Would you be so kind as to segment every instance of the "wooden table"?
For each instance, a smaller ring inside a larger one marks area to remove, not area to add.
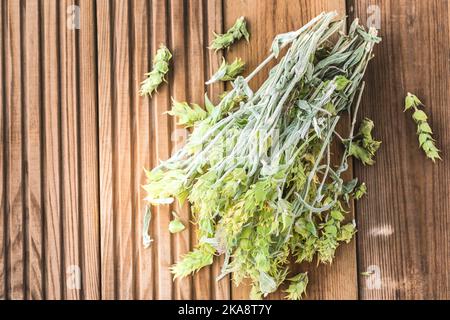
[[[238,299],[247,297],[248,287],[235,288],[228,279],[218,283],[214,281],[220,266],[216,264],[192,278],[173,282],[168,269],[176,258],[195,244],[194,227],[178,235],[170,235],[167,228],[171,215],[169,207],[154,208],[151,233],[155,240],[150,250],[142,247],[143,192],[140,186],[145,182],[142,167],[150,168],[182,144],[186,136],[164,112],[170,107],[170,97],[203,104],[204,82],[219,67],[221,56],[206,49],[214,31],[220,32],[232,25],[238,16],[246,16],[252,36],[249,46],[242,41],[225,54],[227,58],[242,57],[251,69],[267,55],[272,38],[278,33],[296,29],[324,10],[337,10],[340,14],[360,17],[363,24],[381,18],[380,33],[383,39],[369,68],[361,114],[376,121],[375,137],[384,140],[375,167],[364,167],[356,161],[350,173],[368,184],[369,195],[353,208],[359,229],[357,240],[340,248],[332,266],[311,267],[308,299],[450,299],[450,178],[449,153],[450,135],[449,2],[442,0],[207,0],[134,0],[77,0],[2,0],[0,7],[0,105],[0,200],[0,298],[13,299]],[[417,93],[427,105],[426,109],[445,160],[434,165],[418,149],[414,124],[408,115],[402,113],[403,100],[408,90]],[[174,54],[169,80],[152,99],[137,96],[138,87],[160,42],[167,44]],[[214,97],[224,89],[223,85],[215,85],[207,91]],[[186,221],[190,211],[185,207],[176,209]],[[360,274],[368,269],[376,273],[368,277]],[[260,83],[265,78],[262,74],[255,81]],[[270,297],[282,298],[282,293]]]

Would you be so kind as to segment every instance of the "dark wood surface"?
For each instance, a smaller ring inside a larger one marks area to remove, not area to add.
[[[349,175],[358,177],[368,185],[369,195],[358,203],[352,212],[358,223],[357,240],[339,248],[335,262],[329,266],[301,265],[298,270],[310,270],[309,299],[450,299],[450,197],[449,193],[450,169],[447,158],[450,141],[449,34],[449,2],[444,0],[264,0],[77,0],[3,0],[0,5],[0,107],[0,299],[246,299],[249,287],[232,285],[229,278],[216,282],[220,261],[191,278],[173,282],[168,267],[195,245],[195,227],[173,236],[167,230],[173,208],[187,225],[190,218],[189,207],[153,208],[150,233],[155,240],[149,250],[142,246],[142,224],[145,206],[141,185],[145,182],[143,168],[150,168],[182,145],[187,135],[165,112],[170,106],[170,98],[202,104],[205,90],[215,102],[225,87],[222,83],[206,89],[204,83],[219,66],[222,56],[206,49],[213,37],[212,31],[221,32],[231,26],[240,15],[247,18],[251,35],[250,45],[242,41],[223,54],[228,60],[241,56],[251,71],[267,54],[273,35],[298,28],[322,11],[336,10],[342,15],[360,18],[362,24],[372,23],[379,12],[382,43],[376,47],[374,59],[369,68],[360,116],[375,120],[375,137],[384,141],[374,167],[364,167],[356,161]],[[417,93],[424,103],[445,161],[433,165],[419,150],[412,116],[403,113],[403,99],[408,91]],[[151,59],[162,42],[168,45],[174,56],[168,81],[151,99],[138,96],[139,85],[151,65]],[[70,28],[73,6],[79,7],[79,29]],[[254,86],[264,80],[264,72],[253,81]],[[270,299],[281,299],[284,293],[275,293]],[[348,118],[340,127],[345,131],[348,127]],[[366,271],[374,271],[370,276],[360,274]]]

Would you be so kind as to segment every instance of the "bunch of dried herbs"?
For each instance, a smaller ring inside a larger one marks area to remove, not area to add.
[[[300,299],[305,292],[308,281],[307,273],[292,274],[288,264],[294,258],[297,263],[316,261],[323,263],[331,263],[338,246],[351,240],[356,231],[354,222],[348,222],[347,204],[352,198],[360,199],[366,191],[364,184],[358,186],[357,180],[344,181],[342,175],[348,168],[348,158],[353,155],[367,164],[372,164],[374,153],[380,144],[372,138],[373,123],[368,120],[364,121],[358,133],[354,135],[355,119],[348,137],[344,139],[335,131],[343,113],[352,113],[356,116],[363,88],[362,79],[372,54],[373,45],[380,41],[374,29],[367,31],[355,21],[346,35],[342,31],[345,24],[344,19],[336,20],[336,13],[323,13],[298,30],[277,36],[273,42],[271,55],[246,78],[239,76],[233,81],[233,89],[223,95],[219,104],[214,106],[206,96],[204,112],[200,112],[196,106],[174,104],[171,114],[178,116],[181,124],[193,127],[186,145],[169,159],[163,162],[147,174],[147,200],[152,204],[170,204],[176,199],[181,203],[189,201],[198,233],[198,245],[171,268],[175,278],[185,277],[212,263],[217,255],[225,255],[220,279],[229,273],[237,285],[246,277],[252,281],[251,299],[261,298],[277,290],[281,283],[288,281],[287,299]],[[249,81],[272,59],[278,57],[280,50],[289,45],[287,53],[269,73],[266,81],[254,92],[248,86]],[[331,145],[336,140],[345,150],[338,164],[331,161]],[[212,48],[223,47],[219,43]]]

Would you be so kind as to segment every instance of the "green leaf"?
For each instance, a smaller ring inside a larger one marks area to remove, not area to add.
[[[433,133],[431,128],[429,124],[426,122],[422,122],[424,123],[419,124],[418,128],[418,132],[421,133],[427,133],[431,134]]]
[[[426,121],[428,118],[426,114],[421,110],[416,110],[413,114],[413,119],[417,122]]]
[[[213,111],[215,108],[214,104],[211,102],[206,92],[205,94],[205,99],[204,97],[205,103],[205,107],[207,111],[210,115],[214,112]]]
[[[330,212],[332,218],[338,221],[342,221],[346,218],[344,216],[340,211],[336,210],[332,210],[331,213]]]
[[[408,93],[408,94],[405,99],[405,107],[404,112],[410,109],[415,106],[414,98]]]
[[[339,91],[343,91],[347,86],[347,85],[351,83],[351,81],[344,76],[340,75],[342,76],[339,76],[335,77],[334,81],[336,85],[336,90]]]
[[[277,287],[278,287],[274,279],[265,272],[260,272],[259,279],[260,286],[260,290],[263,295],[266,295],[275,291],[276,291]]]
[[[177,213],[173,211],[172,214],[174,217],[174,218],[169,224],[169,232],[173,234],[178,233],[184,230],[185,230],[186,227],[184,225],[181,221]]]
[[[405,110],[403,111],[406,111],[414,107],[415,108],[420,107],[418,106],[423,105],[421,101],[418,98],[418,97],[413,94],[409,93],[408,93],[405,99]]]
[[[267,197],[268,192],[265,189],[265,184],[261,182],[257,182],[259,183],[256,183],[254,188],[255,200],[259,203],[261,203],[265,201]]]
[[[181,232],[181,231],[185,230],[185,227],[183,223],[178,219],[173,219],[169,224],[169,229],[170,233],[174,234],[177,233]]]
[[[428,141],[429,140],[433,140],[432,136],[430,134],[426,133],[420,133],[419,136],[419,146],[422,147],[424,143]]]
[[[331,225],[329,225],[324,228],[325,232],[329,235],[335,236],[337,235],[337,231],[338,231],[336,227],[337,226]]]
[[[150,206],[147,206],[145,212],[143,224],[143,231],[142,229],[143,235],[143,242],[144,248],[148,248],[151,244],[153,241],[149,233],[149,228],[151,220],[152,214],[151,216],[151,211]]]

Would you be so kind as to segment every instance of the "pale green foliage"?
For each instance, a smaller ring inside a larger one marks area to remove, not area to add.
[[[219,279],[230,273],[234,283],[239,285],[245,278],[252,282],[251,299],[260,299],[275,291],[288,278],[291,256],[299,263],[316,261],[322,263],[331,263],[340,244],[349,242],[356,231],[353,223],[348,224],[347,202],[356,195],[357,180],[344,182],[342,175],[348,168],[348,147],[340,163],[331,163],[331,149],[340,115],[354,107],[355,96],[362,91],[362,78],[372,54],[373,45],[379,41],[372,29],[369,34],[355,22],[349,35],[340,35],[335,45],[330,41],[346,23],[343,19],[333,23],[336,13],[322,14],[300,30],[276,39],[273,51],[292,43],[286,54],[272,70],[264,83],[254,93],[247,84],[256,73],[252,72],[246,79],[238,76],[234,82],[231,91],[221,96],[221,101],[215,106],[206,96],[205,111],[196,113],[196,108],[183,103],[172,110],[184,124],[193,126],[186,145],[174,155],[147,174],[148,182],[144,187],[151,203],[166,203],[176,198],[181,202],[187,199],[191,205],[192,218],[197,227],[198,247],[183,257],[172,268],[175,278],[187,276],[212,263],[214,255],[224,255],[224,262]],[[355,138],[351,132],[349,141],[353,141],[372,154],[379,144],[371,138],[372,123],[366,120]],[[299,299],[304,295],[308,281],[305,273],[290,279],[291,283],[286,293],[289,299]]]
[[[147,95],[151,95],[165,79],[165,76],[169,70],[169,62],[172,57],[171,52],[162,44],[157,51],[153,61],[153,65],[152,69],[149,73],[145,74],[148,77],[141,83],[141,87],[139,93],[142,96]]]
[[[223,61],[221,65],[218,70],[206,84],[208,85],[214,83],[218,81],[232,81],[243,72],[245,68],[245,64],[240,58],[236,58],[231,64],[227,64],[224,58]]]
[[[408,93],[405,99],[405,111],[412,109],[415,111],[412,116],[417,125],[417,133],[419,141],[419,145],[421,149],[425,152],[426,156],[434,162],[438,159],[442,160],[440,156],[440,150],[436,147],[435,142],[432,136],[433,133],[431,128],[427,121],[428,118],[424,111],[419,109],[420,106],[424,106],[422,103],[414,94]]]
[[[244,37],[248,43],[250,35],[247,30],[246,26],[246,22],[244,17],[239,17],[236,21],[234,25],[224,34],[218,34],[214,33],[215,37],[210,46],[210,49],[217,51],[221,49],[229,48],[235,41],[239,40]]]
[[[381,142],[373,139],[372,135],[372,131],[374,127],[373,121],[367,118],[362,121],[358,134],[349,142],[349,155],[353,156],[361,161],[365,165],[372,165],[376,162],[373,159],[377,150],[380,148]]]

